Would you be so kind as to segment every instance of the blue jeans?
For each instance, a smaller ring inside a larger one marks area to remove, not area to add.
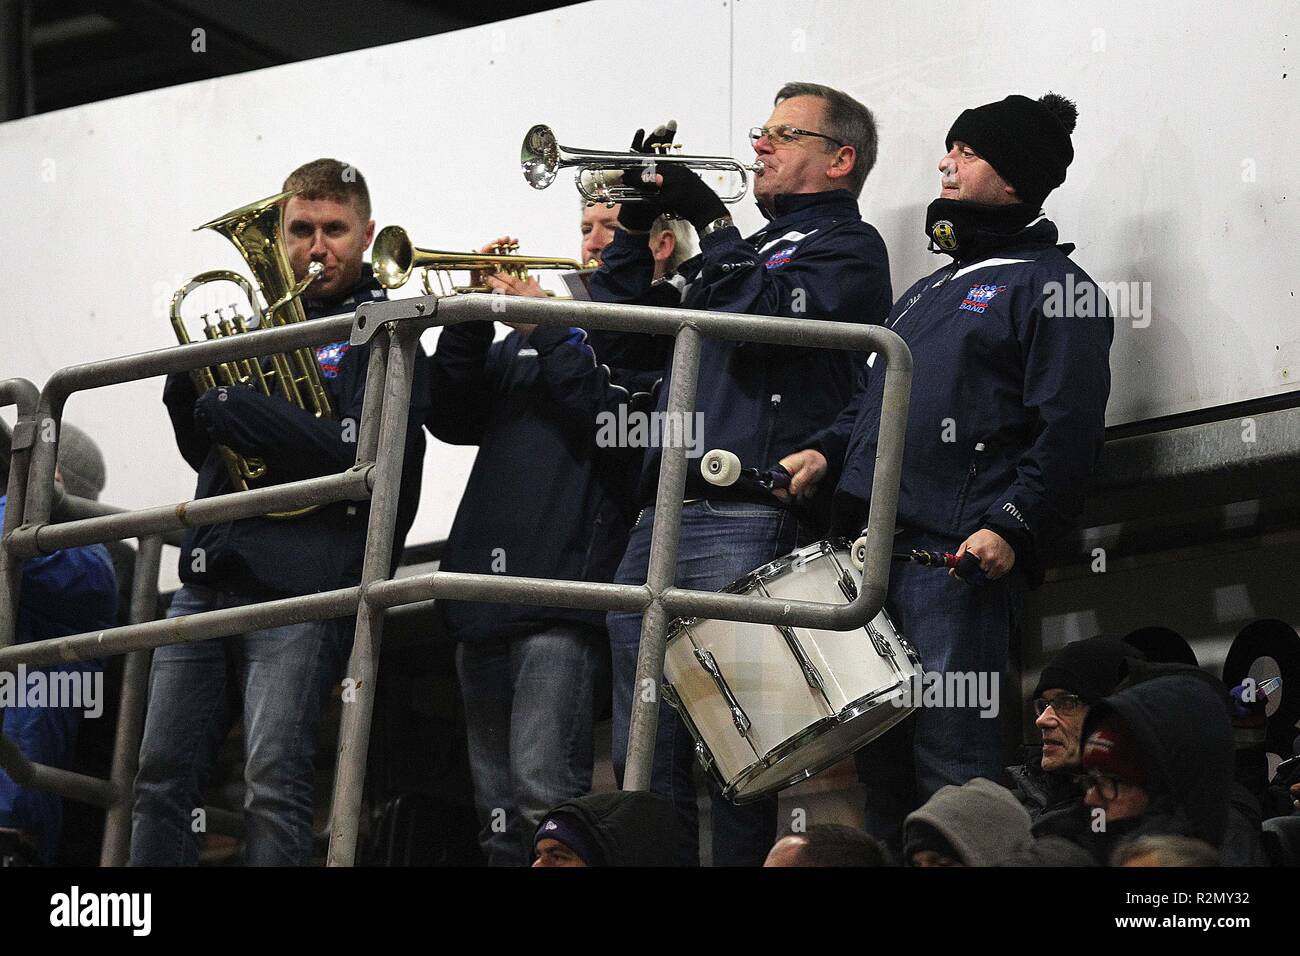
[[[459,643],[455,655],[467,721],[469,756],[477,810],[481,824],[480,841],[490,866],[526,866],[531,860],[534,835],[544,815],[558,803],[590,792],[593,760],[593,686],[603,635],[598,629],[576,624],[559,624],[538,633],[509,640],[481,640]]]
[[[717,591],[760,566],[795,549],[799,533],[797,520],[782,508],[760,504],[699,500],[683,505],[676,583],[680,588]],[[695,761],[694,742],[672,707],[661,702],[650,788],[671,798],[677,810],[681,832],[680,861],[683,866],[698,866],[698,819],[692,770]],[[760,866],[776,837],[777,800],[774,796],[738,807],[722,797],[711,778],[713,863],[718,866]],[[613,698],[612,759],[617,780],[622,787],[642,618],[639,613],[610,612],[607,619],[610,634]],[[631,533],[627,550],[616,575],[616,583],[645,584],[655,508],[646,508]]]
[[[203,828],[196,814],[219,747],[232,721],[229,702],[232,688],[241,696],[246,754],[244,807],[247,865],[305,865],[311,862],[314,782],[314,731],[326,694],[339,677],[352,629],[338,619],[268,628],[229,637],[160,647],[152,655],[148,708],[135,787],[131,865],[196,865]],[[255,597],[186,584],[177,592],[167,614],[169,618],[255,603]]]
[[[1013,712],[983,717],[978,706],[955,707],[945,700],[942,706],[925,706],[856,753],[857,772],[866,790],[865,830],[901,854],[903,818],[945,785],[959,785],[981,776],[997,781],[1003,773],[1002,722],[1019,719]],[[1006,693],[1009,643],[1020,613],[1023,579],[1017,568],[997,581],[972,586],[938,569],[907,563],[892,564],[886,610],[898,632],[917,650],[925,673],[983,673],[1001,681],[999,704],[1017,698]],[[904,530],[895,540],[894,550],[924,549],[955,552],[961,541]]]

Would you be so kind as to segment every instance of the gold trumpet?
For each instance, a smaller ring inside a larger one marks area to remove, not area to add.
[[[443,295],[491,291],[484,284],[456,285],[450,278],[450,271],[493,272],[526,279],[530,270],[556,270],[579,271],[598,265],[594,259],[585,266],[572,259],[517,254],[518,243],[496,245],[490,253],[465,253],[415,248],[405,230],[396,225],[383,228],[375,238],[372,253],[372,265],[377,281],[387,289],[399,288],[408,281],[414,269],[422,269],[422,284],[426,293]],[[438,274],[439,292],[433,289],[429,279],[430,271]]]
[[[198,274],[172,296],[170,312],[172,326],[181,345],[192,341],[181,313],[183,299],[207,283],[225,281],[239,286],[247,299],[249,315],[241,315],[239,303],[231,303],[228,318],[224,308],[214,308],[215,321],[202,314],[203,336],[209,340],[306,321],[300,295],[323,272],[323,265],[314,261],[303,279],[295,282],[283,238],[282,205],[297,192],[288,190],[240,208],[195,228],[215,230],[233,243],[250,268],[257,286],[231,270],[214,270]],[[321,380],[314,349],[304,347],[289,352],[225,362],[215,366],[196,369],[189,374],[199,395],[218,385],[252,387],[269,396],[277,389],[286,400],[318,417],[332,417],[330,398]],[[236,490],[243,491],[267,473],[262,459],[241,455],[226,446],[217,446]],[[269,515],[278,518],[294,517],[317,509],[313,507]],[[259,291],[267,306],[260,310],[257,296]]]

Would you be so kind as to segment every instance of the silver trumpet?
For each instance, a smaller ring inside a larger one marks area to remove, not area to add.
[[[762,160],[748,165],[730,157],[687,155],[667,151],[672,147],[664,147],[651,154],[629,152],[572,149],[559,144],[553,130],[547,125],[537,124],[528,131],[521,146],[521,166],[525,180],[535,189],[545,189],[551,185],[561,167],[576,167],[575,184],[580,194],[588,203],[612,205],[617,203],[647,201],[655,198],[655,166],[662,164],[683,165],[696,170],[732,172],[740,181],[734,190],[719,197],[724,204],[738,202],[747,195],[750,173],[761,174],[764,167]],[[643,167],[641,186],[622,182],[622,171]]]

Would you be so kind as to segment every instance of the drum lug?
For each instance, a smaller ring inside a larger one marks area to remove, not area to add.
[[[661,693],[665,702],[666,702],[676,710],[681,711],[682,707],[680,697],[671,683],[666,681],[661,684]]]
[[[808,684],[811,688],[825,695],[824,682],[820,674],[812,662],[792,628],[782,625],[776,625],[791,651],[796,658]]]
[[[694,652],[697,659],[711,677],[727,703],[734,724],[738,732],[748,740],[751,723],[749,719],[728,685],[717,664],[714,655],[706,649],[696,648]]]
[[[883,637],[875,627],[873,622],[868,622],[865,627],[877,651],[883,656],[891,658],[895,657],[894,649]],[[846,569],[840,567],[839,584],[842,591],[850,602],[856,600],[859,590]]]
[[[885,657],[894,658],[895,654],[893,647],[878,630],[874,625],[874,622],[867,622],[866,629],[871,639],[878,652],[881,656]]]
[[[713,758],[711,753],[702,738],[697,738],[695,744],[694,748],[697,760],[705,771],[711,773],[713,772]]]

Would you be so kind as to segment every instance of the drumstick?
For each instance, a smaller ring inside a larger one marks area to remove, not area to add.
[[[909,552],[903,553],[896,552],[892,554],[894,560],[916,563],[924,566],[955,570],[959,577],[965,578],[973,571],[979,568],[979,557],[967,551],[959,560],[955,554],[945,552],[943,553],[920,549],[914,549]]]

